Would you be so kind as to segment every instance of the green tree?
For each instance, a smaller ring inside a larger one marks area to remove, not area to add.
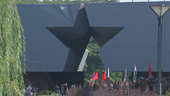
[[[15,0],[0,0],[0,96],[23,96],[23,90],[24,86],[23,81],[23,76],[21,68],[21,57],[23,57],[24,43],[24,34],[21,27],[20,22],[15,2]]]
[[[100,47],[99,46],[93,38],[91,38],[87,47],[88,51],[89,49],[89,54],[87,58],[87,62],[86,60],[87,64],[88,68],[87,66],[87,72],[91,72],[100,71],[100,69],[103,70],[104,68],[104,66],[99,55],[99,49]]]
[[[89,51],[89,54],[86,61],[86,66],[84,72],[85,70],[85,84],[88,83],[90,76],[93,72],[99,72],[99,81],[105,69],[106,71],[108,70],[104,68],[104,65],[99,55],[99,51],[100,47],[96,42],[94,39],[95,38],[91,38],[87,47]],[[122,72],[110,72],[110,80],[113,82],[117,80],[122,80],[123,77]]]
[[[81,2],[118,2],[118,0],[16,0],[19,2],[17,3],[31,4],[42,4],[40,3],[53,4],[64,3],[68,3]]]

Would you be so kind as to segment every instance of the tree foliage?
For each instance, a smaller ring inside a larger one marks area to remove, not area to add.
[[[88,67],[87,68],[87,72],[89,72],[100,71],[104,69],[104,66],[99,55],[99,49],[100,47],[99,46],[93,38],[91,38],[87,47],[88,51],[89,49],[89,54],[87,58],[87,62],[86,60]]]
[[[85,76],[85,80],[84,80],[86,84],[88,82],[90,78],[92,73],[95,72],[99,72],[99,80],[96,82],[100,82],[101,77],[105,69],[106,71],[108,70],[104,68],[104,65],[100,57],[99,52],[100,47],[96,42],[94,39],[95,38],[91,38],[87,47],[89,51],[89,55],[88,55],[86,63]],[[117,80],[122,80],[123,74],[122,76],[122,72],[110,72],[110,80],[113,82]]]
[[[24,4],[22,3],[27,4],[45,4],[43,3],[48,4],[53,4],[66,3],[71,3],[84,2],[118,2],[118,0],[16,0],[19,2],[17,3]]]
[[[24,44],[24,37],[22,29],[20,24],[20,20],[18,14],[15,2],[14,0],[0,0],[0,96],[23,96],[23,79],[21,67],[21,59],[19,59],[23,56]]]

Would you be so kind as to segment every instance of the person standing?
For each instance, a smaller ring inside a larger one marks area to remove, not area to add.
[[[33,96],[33,89],[31,85],[32,84],[29,84],[26,89],[26,96]]]
[[[60,88],[58,84],[56,84],[56,93],[59,94],[60,94]]]
[[[65,89],[63,83],[60,88],[60,92],[61,96],[65,96]]]

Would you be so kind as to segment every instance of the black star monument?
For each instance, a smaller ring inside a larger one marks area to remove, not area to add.
[[[111,39],[124,28],[122,27],[112,27],[94,26],[90,26],[88,19],[88,18],[83,2],[81,5],[80,3],[80,8],[76,17],[76,19],[73,26],[59,26],[61,27],[55,26],[48,26],[47,29],[59,39],[66,47],[70,48],[64,69],[65,72],[76,72],[81,61],[82,57],[84,53],[88,43],[91,36],[93,36],[97,43],[101,46],[103,46],[107,41]]]

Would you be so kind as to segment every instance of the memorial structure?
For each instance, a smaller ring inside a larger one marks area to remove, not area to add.
[[[31,5],[32,4],[26,5],[18,5],[18,8],[21,19],[21,23],[23,27],[25,33],[26,45],[26,71],[30,73],[34,73],[39,72],[39,73],[48,72],[61,72],[76,73],[78,69],[89,40],[90,37],[94,37],[94,38],[100,47],[99,53],[103,62],[105,67],[109,67],[111,71],[124,71],[126,65],[128,71],[133,71],[133,65],[136,64],[138,71],[143,72],[148,72],[148,64],[152,61],[152,71],[156,72],[158,68],[156,64],[157,48],[157,33],[158,25],[157,18],[149,6],[154,5],[162,5],[160,4],[170,5],[170,2],[139,2],[137,3],[102,3],[70,4],[36,5],[37,4]],[[170,72],[169,66],[170,60],[170,43],[168,43],[170,40],[170,32],[169,34],[170,27],[167,25],[170,25],[170,12],[167,12],[163,19],[162,52],[162,72]]]
[[[87,45],[89,41],[90,37],[94,37],[94,38],[100,46],[102,46],[115,36],[120,32],[123,27],[119,26],[107,26],[103,25],[103,26],[90,25],[89,22],[86,10],[84,6],[84,4],[79,4],[71,6],[74,8],[78,7],[77,8],[76,12],[78,13],[71,12],[77,15],[75,15],[75,19],[71,24],[72,19],[67,20],[68,14],[70,19],[72,17],[70,13],[67,5],[63,6],[63,5],[54,6],[56,5],[19,5],[19,11],[22,15],[21,14],[21,19],[23,26],[24,29],[26,33],[26,47],[28,50],[26,51],[26,55],[28,56],[26,60],[26,67],[28,72],[56,72],[58,71],[63,72],[61,71],[68,72],[76,72],[82,59],[84,53]],[[56,10],[56,13],[51,12],[51,10],[55,12],[52,8]],[[56,39],[57,40],[53,40],[55,35]],[[55,13],[55,18],[51,16],[54,16]],[[60,19],[60,21],[57,20]],[[53,34],[54,36],[52,37]]]

